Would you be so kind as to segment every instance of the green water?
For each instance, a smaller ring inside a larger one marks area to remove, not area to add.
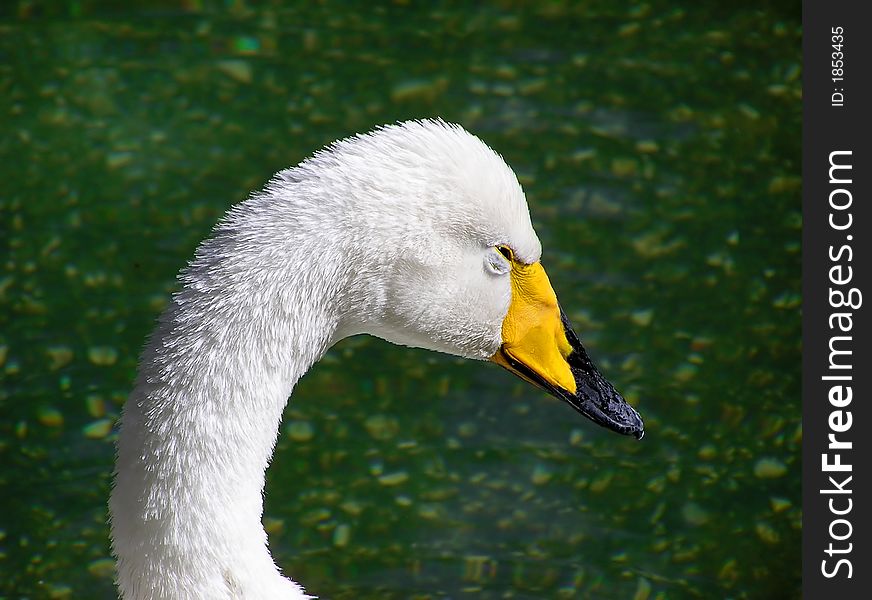
[[[105,510],[113,458],[112,425],[130,388],[140,347],[173,288],[175,274],[224,209],[330,140],[400,119],[437,115],[462,124],[500,151],[524,184],[551,280],[593,357],[647,420],[641,443],[603,430],[498,368],[361,338],[343,341],[301,381],[287,410],[267,487],[266,520],[275,560],[311,591],[327,598],[786,598],[799,596],[800,488],[800,15],[797,3],[542,3],[539,8],[364,8],[329,2],[306,10],[243,3],[161,2],[159,8],[119,8],[102,1],[57,3],[21,0],[0,7],[0,597],[102,598],[114,595]]]

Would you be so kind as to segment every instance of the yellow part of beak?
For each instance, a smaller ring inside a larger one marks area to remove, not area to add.
[[[512,297],[510,306],[502,326],[502,347],[491,360],[526,379],[530,379],[512,367],[506,357],[523,365],[552,386],[562,388],[572,394],[576,394],[576,383],[567,361],[572,349],[565,333],[555,292],[541,263],[526,265],[513,261],[510,275]]]

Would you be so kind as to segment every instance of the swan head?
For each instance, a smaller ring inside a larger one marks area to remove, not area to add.
[[[401,123],[336,142],[294,168],[279,174],[279,184],[302,186],[307,197],[322,195],[317,202],[335,217],[343,257],[337,269],[347,273],[340,297],[343,315],[336,339],[358,333],[368,333],[398,344],[435,350],[463,357],[491,361],[561,399],[593,421],[617,432],[642,437],[642,419],[595,367],[559,305],[541,260],[542,246],[533,228],[525,196],[516,176],[501,157],[478,138],[459,127],[436,119]]]

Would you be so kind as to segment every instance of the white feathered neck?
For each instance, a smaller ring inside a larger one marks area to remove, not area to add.
[[[473,243],[496,244],[512,240],[514,251],[527,262],[538,260],[541,249],[531,225],[525,200],[513,172],[488,147],[462,129],[437,121],[409,122],[336,143],[295,168],[279,173],[263,190],[229,211],[180,277],[181,286],[143,352],[137,383],[122,413],[115,484],[110,503],[113,549],[118,559],[118,583],[124,598],[304,598],[301,588],[280,574],[270,555],[261,521],[264,473],[273,452],[283,409],[296,381],[340,338],[362,332],[474,358],[485,358],[495,352],[493,333],[502,305],[483,315],[475,313],[483,298],[458,299],[450,285],[438,286],[442,266]],[[432,312],[407,305],[404,285],[420,296]],[[413,332],[425,330],[433,332],[424,339]]]

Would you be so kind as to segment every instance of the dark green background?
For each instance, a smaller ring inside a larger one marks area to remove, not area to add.
[[[105,506],[113,457],[111,426],[132,384],[138,352],[174,285],[174,276],[223,211],[282,169],[338,137],[406,118],[437,116],[465,125],[503,155],[521,178],[544,249],[543,259],[562,303],[600,367],[646,418],[647,435],[641,442],[611,434],[497,368],[357,337],[341,343],[301,381],[288,408],[267,488],[266,513],[275,560],[312,592],[328,598],[784,598],[800,596],[800,482],[800,13],[798,3],[608,2],[496,4],[480,8],[324,3],[304,9],[273,3],[142,3],[12,1],[0,7],[0,581],[1,597],[112,597]]]

